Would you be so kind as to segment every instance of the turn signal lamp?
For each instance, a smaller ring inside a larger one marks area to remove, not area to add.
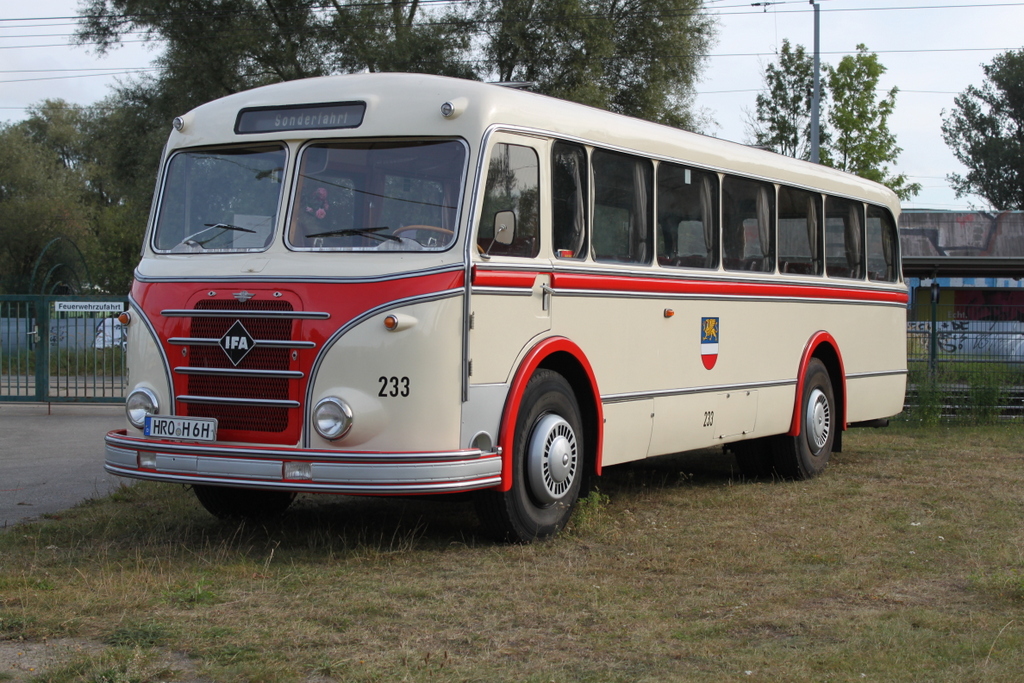
[[[403,314],[390,314],[384,318],[383,325],[389,332],[394,332],[406,329],[413,326],[418,322],[416,318]]]
[[[116,318],[122,325],[126,325],[130,324],[132,317],[129,311],[124,311]]]

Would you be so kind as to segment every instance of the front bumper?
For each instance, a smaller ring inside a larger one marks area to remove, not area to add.
[[[158,481],[312,492],[381,495],[448,493],[490,488],[501,483],[501,456],[497,453],[474,450],[402,453],[361,452],[188,443],[130,436],[122,429],[109,432],[106,436],[105,471],[120,476]],[[286,463],[308,463],[308,478],[285,479]]]

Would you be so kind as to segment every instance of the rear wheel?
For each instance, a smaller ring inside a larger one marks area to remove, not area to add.
[[[477,495],[477,510],[485,529],[501,541],[525,543],[555,535],[568,522],[579,496],[584,476],[584,446],[580,411],[571,387],[561,374],[541,368],[531,378],[523,395],[515,427],[512,458],[513,462],[512,486],[508,492],[484,491]]]
[[[287,491],[247,489],[204,485],[194,485],[193,489],[197,498],[204,508],[213,515],[221,519],[269,519],[282,515],[295,498],[296,493]]]
[[[810,361],[805,372],[800,407],[800,434],[794,437],[785,435],[777,437],[775,459],[776,470],[783,476],[794,479],[810,479],[821,473],[828,464],[839,425],[833,389],[829,375],[823,363],[815,358]]]

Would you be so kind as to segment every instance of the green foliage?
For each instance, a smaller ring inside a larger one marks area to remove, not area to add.
[[[165,642],[168,636],[168,628],[162,625],[152,622],[121,624],[102,640],[109,645],[129,647],[151,647],[159,645]]]
[[[777,64],[766,64],[764,76],[766,91],[759,93],[756,99],[756,114],[748,122],[756,145],[770,149],[784,155],[806,160],[810,159],[811,135],[811,100],[813,92],[813,59],[800,44],[794,47],[784,39]],[[827,149],[829,137],[827,127],[819,125],[819,144]],[[827,94],[827,90],[821,88],[822,110]]]
[[[538,92],[680,127],[696,126],[690,107],[695,84],[713,36],[714,25],[701,0],[472,0],[466,3],[425,3],[418,0],[392,0],[386,3],[339,0],[326,5],[318,0],[224,0],[199,6],[191,0],[87,0],[82,5],[78,40],[97,45],[101,54],[116,48],[127,34],[139,34],[163,46],[155,62],[159,74],[125,82],[97,106],[83,108],[48,100],[30,109],[25,122],[0,126],[0,292],[54,291],[127,293],[150,209],[154,178],[171,120],[205,101],[269,83],[341,72],[407,71],[480,79],[533,81]],[[32,283],[33,266],[54,239],[68,253],[50,253],[41,265],[46,286]]]
[[[822,164],[843,170],[888,186],[903,200],[920,193],[920,184],[908,182],[905,174],[891,175],[889,167],[902,151],[888,127],[888,120],[894,110],[897,88],[892,88],[879,100],[875,94],[879,80],[886,70],[877,57],[861,44],[856,55],[844,57],[836,67],[822,65],[821,95],[820,160]],[[813,78],[813,65],[803,46],[791,47],[788,41],[784,41],[778,65],[768,64],[764,76],[767,93],[758,94],[756,115],[749,123],[755,144],[767,147],[779,153],[805,159],[809,158],[811,93]]]
[[[828,120],[834,132],[828,160],[823,163],[887,185],[902,199],[907,199],[917,194],[921,188],[920,184],[907,184],[905,174],[890,176],[888,164],[895,162],[901,150],[888,127],[888,120],[894,109],[898,88],[892,87],[881,100],[876,100],[875,92],[880,78],[886,70],[875,54],[869,53],[865,45],[859,43],[857,55],[846,55],[835,68],[826,67],[828,85],[833,101],[828,114]]]
[[[482,0],[477,13],[488,71],[500,81],[524,81],[536,83],[537,92],[679,127],[692,128],[696,124],[688,106],[714,32],[711,19],[703,13],[703,0],[505,0]]]
[[[897,420],[931,427],[943,422],[982,425],[1005,423],[1011,401],[1011,388],[1022,384],[1022,370],[1018,364],[975,363],[959,361],[952,363],[941,363],[935,372],[930,371],[926,362],[912,362],[909,367],[907,408]]]
[[[571,521],[571,528],[574,534],[585,533],[599,523],[611,503],[611,497],[595,489],[578,500]]]
[[[1005,210],[1024,210],[1024,49],[1004,53],[995,57],[991,63],[983,66],[986,80],[980,88],[972,85],[954,99],[954,110],[943,120],[942,129],[944,140],[958,160],[970,169],[966,175],[952,174],[947,178],[959,197],[974,194],[980,195],[995,208]]]
[[[87,210],[84,179],[76,169],[66,167],[59,153],[34,137],[26,125],[0,125],[0,292],[25,293],[30,289],[34,266],[48,243],[58,237],[66,237],[77,242],[88,237],[86,225]],[[54,279],[63,276],[70,280],[71,274],[53,272]],[[47,263],[44,273],[55,267]]]

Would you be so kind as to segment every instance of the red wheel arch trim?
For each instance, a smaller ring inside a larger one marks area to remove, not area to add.
[[[819,347],[826,345],[830,346],[835,353],[839,365],[840,381],[839,391],[842,398],[841,403],[843,410],[841,425],[841,429],[845,431],[847,422],[846,417],[846,380],[845,369],[838,343],[828,332],[820,331],[814,334],[807,343],[803,352],[798,370],[794,409],[790,429],[787,436],[799,436],[801,432],[801,423],[800,419],[802,396],[805,372],[810,361]]]
[[[512,483],[512,466],[515,426],[522,398],[528,383],[534,372],[546,358],[557,352],[567,352],[577,360],[586,373],[594,397],[597,433],[596,454],[596,474],[601,474],[603,431],[603,411],[595,375],[591,366],[584,353],[575,343],[564,337],[551,337],[543,340],[537,344],[528,352],[514,375],[501,420],[498,443],[502,450],[502,460],[501,483],[497,490],[504,492],[510,490]]]

